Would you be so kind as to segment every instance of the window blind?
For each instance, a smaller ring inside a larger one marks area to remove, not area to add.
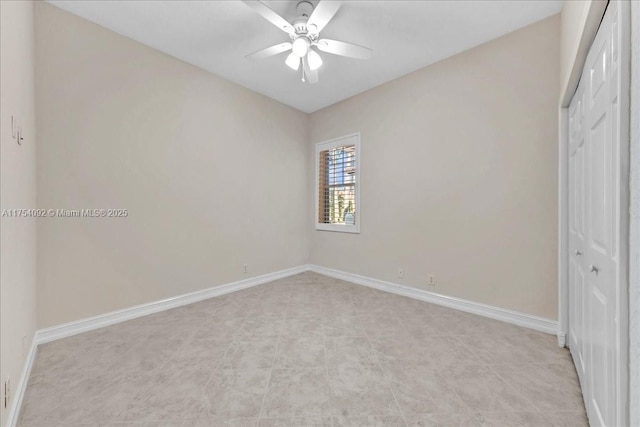
[[[322,224],[333,224],[356,225],[356,211],[358,207],[356,203],[356,145],[346,145],[319,151],[318,168],[318,193],[319,197],[318,210],[318,222]]]

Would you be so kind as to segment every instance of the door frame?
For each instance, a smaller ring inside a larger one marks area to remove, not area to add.
[[[568,169],[569,119],[568,108],[578,86],[586,58],[606,9],[607,3],[593,1],[589,8],[576,59],[573,65],[570,80],[560,98],[559,113],[559,136],[558,207],[559,211],[558,222],[559,233],[558,238],[558,344],[562,347],[567,345],[569,321],[569,289],[568,278],[569,256],[568,203]],[[618,282],[616,284],[618,298],[616,302],[618,320],[618,328],[616,332],[616,370],[615,374],[616,386],[616,420],[630,421],[629,361],[634,362],[634,355],[629,353],[629,309],[631,301],[629,297],[630,247],[629,243],[630,231],[630,193],[629,188],[631,184],[630,165],[630,126],[620,126],[620,153],[627,153],[627,157],[621,156],[622,161],[620,167],[621,176],[620,213],[620,257]],[[631,22],[630,2],[620,1],[619,20],[621,27],[620,65],[621,69],[620,120],[622,124],[630,124],[630,106]]]
[[[630,200],[629,255],[630,264],[629,269],[629,373],[629,402],[640,402],[640,261],[640,3],[631,1],[631,69],[630,136]],[[629,414],[630,425],[640,425],[640,404],[630,405]]]

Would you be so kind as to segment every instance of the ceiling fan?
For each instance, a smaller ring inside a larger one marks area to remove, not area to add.
[[[291,41],[278,44],[247,55],[248,59],[257,60],[280,54],[291,50],[285,61],[286,65],[294,70],[298,70],[302,64],[302,82],[318,83],[318,69],[322,64],[322,59],[316,50],[328,53],[352,58],[369,59],[372,53],[372,49],[345,42],[320,38],[320,32],[333,17],[341,6],[341,1],[333,1],[321,0],[315,8],[309,1],[300,1],[297,5],[298,18],[291,24],[286,20],[260,1],[251,1],[245,0],[244,2],[264,18],[289,35]]]

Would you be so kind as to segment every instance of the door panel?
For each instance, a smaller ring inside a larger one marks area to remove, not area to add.
[[[569,261],[569,285],[570,307],[577,307],[579,299],[578,297],[577,268],[575,261],[570,258]],[[576,348],[578,345],[578,321],[580,310],[570,310],[569,317],[569,346]]]
[[[590,309],[591,329],[590,376],[590,387],[592,394],[591,402],[592,408],[592,414],[596,419],[591,421],[593,425],[612,425],[606,422],[610,413],[610,394],[612,390],[609,386],[610,378],[610,372],[606,367],[610,365],[607,342],[607,322],[609,317],[607,312],[608,304],[608,299],[601,293],[597,289],[593,289]]]
[[[607,187],[606,147],[607,149],[606,138],[607,124],[606,115],[602,114],[598,119],[590,131],[589,146],[590,156],[589,171],[590,184],[589,187],[589,213],[590,218],[589,237],[588,242],[592,249],[604,255],[608,254],[608,242],[607,199],[608,194]]]
[[[576,307],[580,308],[577,317],[579,333],[578,359],[579,361],[578,368],[582,376],[582,381],[586,384],[587,379],[586,374],[587,364],[586,359],[587,351],[586,326],[587,314],[586,305],[586,298],[585,279],[583,270],[579,265],[576,277],[576,285],[578,301]]]
[[[575,160],[575,185],[574,192],[576,211],[575,226],[577,238],[584,243],[585,228],[584,211],[584,151],[584,139],[581,132],[579,136],[578,146],[576,147]]]
[[[576,368],[583,388],[588,388],[586,381],[586,357],[587,353],[585,335],[585,312],[584,259],[586,226],[585,209],[585,131],[584,127],[585,121],[584,114],[585,84],[581,82],[570,107],[569,176],[569,239],[570,257],[569,282],[570,286],[569,293],[570,306],[569,317],[569,343]]]
[[[590,70],[590,93],[594,99],[599,95],[601,89],[605,88],[606,78],[606,67],[607,45],[601,41],[600,45],[598,48],[598,52],[595,56],[596,61],[592,66]],[[594,46],[595,48],[595,41]]]
[[[569,345],[572,350],[572,355],[583,389],[588,388],[586,371],[586,358],[587,352],[585,334],[586,330],[585,317],[587,297],[585,299],[585,277],[584,272],[585,266],[584,253],[586,246],[585,237],[586,233],[585,178],[585,83],[581,81],[570,107],[569,176],[569,246],[570,250],[569,261],[570,265],[569,274],[570,287],[569,292],[570,307],[569,314]]]

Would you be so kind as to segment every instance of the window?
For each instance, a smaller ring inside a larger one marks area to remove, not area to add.
[[[316,229],[320,230],[359,233],[360,211],[359,190],[360,146],[360,134],[355,134],[316,144]]]

